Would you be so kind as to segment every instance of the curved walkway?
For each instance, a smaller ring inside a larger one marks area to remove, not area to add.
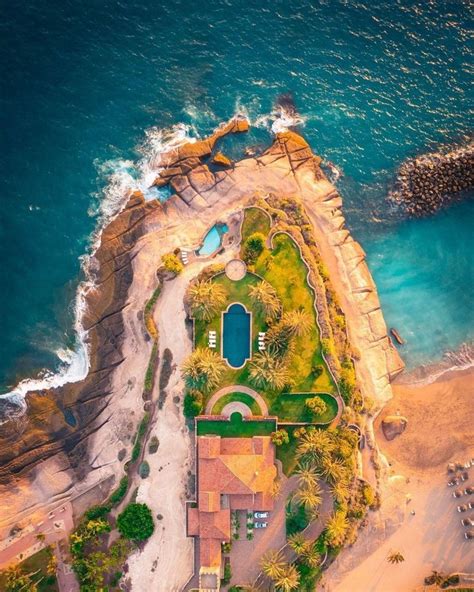
[[[205,411],[206,415],[212,415],[212,410],[216,402],[222,397],[231,393],[243,393],[248,395],[254,399],[260,407],[263,417],[269,416],[268,406],[262,396],[254,390],[248,387],[241,385],[233,385],[226,387],[224,387],[214,393],[207,403]]]
[[[237,412],[241,414],[243,418],[248,418],[252,417],[252,412],[250,408],[245,404],[238,401],[233,401],[224,406],[222,410],[221,415],[229,419],[233,413]]]

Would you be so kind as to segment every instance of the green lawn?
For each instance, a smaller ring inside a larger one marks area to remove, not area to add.
[[[212,410],[212,415],[220,415],[223,409],[228,403],[235,402],[239,402],[243,403],[249,407],[253,415],[259,416],[263,414],[262,413],[259,404],[249,395],[245,393],[236,392],[234,393],[230,393],[221,397],[215,404]]]
[[[336,399],[330,394],[319,393],[315,394],[307,393],[302,394],[294,393],[284,393],[275,397],[269,409],[270,414],[279,417],[280,421],[287,422],[311,422],[317,424],[325,424],[329,423],[337,416],[338,406]],[[314,415],[309,412],[305,405],[306,399],[316,397],[321,398],[327,406],[326,412],[321,415]]]
[[[276,447],[276,458],[282,462],[283,471],[286,476],[290,476],[296,467],[297,463],[296,452],[298,445],[298,439],[294,437],[294,430],[297,428],[285,427],[286,431],[288,432],[289,438],[288,444],[284,444]]]
[[[270,218],[264,211],[258,208],[252,207],[245,210],[244,219],[242,226],[242,245],[249,236],[255,232],[259,232],[267,236],[270,230]]]
[[[255,271],[274,287],[283,305],[283,310],[289,310],[301,308],[308,312],[314,320],[313,328],[308,336],[296,338],[295,343],[295,352],[290,368],[291,374],[295,382],[293,392],[335,392],[335,385],[322,357],[319,332],[316,322],[316,314],[314,308],[314,295],[306,280],[308,270],[299,253],[298,247],[288,235],[278,234],[273,238],[273,251],[265,249],[256,262]],[[322,373],[316,377],[311,370],[317,366],[322,366]]]
[[[232,414],[229,420],[197,420],[197,436],[208,435],[218,435],[224,437],[250,437],[259,435],[262,436],[269,436],[272,432],[276,430],[276,422],[273,420],[260,421],[244,420],[240,414],[237,412]]]

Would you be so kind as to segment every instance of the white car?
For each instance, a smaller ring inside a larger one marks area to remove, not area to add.
[[[257,511],[254,513],[254,517],[257,519],[264,519],[269,517],[269,512],[261,512]]]
[[[458,505],[457,507],[457,511],[461,513],[464,512],[466,512],[468,509],[468,505],[464,504],[462,505]]]
[[[266,522],[255,522],[254,524],[254,528],[256,529],[260,529],[268,527]]]

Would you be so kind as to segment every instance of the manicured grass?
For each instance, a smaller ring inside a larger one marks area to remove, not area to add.
[[[313,326],[309,334],[295,339],[295,353],[289,368],[295,382],[293,392],[335,392],[335,386],[322,356],[319,332],[316,322],[316,314],[314,308],[314,295],[306,280],[308,270],[299,253],[299,249],[290,236],[283,234],[277,234],[273,240],[273,251],[264,250],[256,262],[255,271],[274,287],[283,305],[283,310],[289,310],[303,308],[314,320]],[[311,369],[320,365],[324,368],[320,376],[315,377]]]
[[[248,237],[256,232],[259,232],[266,236],[267,236],[270,230],[270,218],[265,212],[258,208],[252,207],[245,210],[244,219],[242,226],[242,246]]]
[[[47,576],[46,569],[49,562],[50,556],[48,549],[46,548],[41,550],[22,562],[20,566],[22,573],[29,574],[36,574],[32,576],[32,580],[38,584],[38,592],[56,592],[59,590],[56,578],[55,576]],[[0,573],[0,590],[6,590],[6,579],[4,575]]]
[[[244,420],[239,413],[233,413],[229,420],[197,420],[197,436],[214,434],[224,437],[250,437],[259,435],[262,436],[269,436],[272,432],[276,430],[276,422],[273,420],[260,421]]]
[[[285,428],[289,436],[289,443],[276,447],[276,458],[281,461],[284,474],[289,477],[295,469],[297,464],[296,453],[298,443],[298,439],[293,435],[296,428],[286,427]]]
[[[244,393],[234,392],[236,393],[230,393],[221,397],[215,404],[212,410],[212,415],[220,415],[224,407],[228,404],[232,402],[239,402],[243,403],[249,407],[253,415],[259,416],[263,414],[262,413],[260,407],[256,401],[248,394]]]
[[[296,393],[286,393],[276,396],[269,409],[270,414],[278,416],[280,421],[287,422],[307,422],[325,424],[329,423],[337,416],[338,406],[336,399],[332,395],[323,393],[306,393],[302,394]],[[313,415],[307,408],[305,404],[306,399],[317,397],[322,399],[327,406],[326,412],[321,415]]]

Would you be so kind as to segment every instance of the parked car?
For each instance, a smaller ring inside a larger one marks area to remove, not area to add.
[[[464,465],[464,467],[465,469],[469,469],[471,466],[471,461],[467,461]]]
[[[467,504],[469,509],[473,509],[474,507],[474,502],[468,502],[468,504]]]
[[[464,490],[464,494],[469,495],[474,494],[474,487],[470,486],[469,486]]]
[[[459,485],[459,479],[457,478],[453,478],[447,483],[449,487],[455,486]]]
[[[464,518],[461,520],[461,524],[464,526],[474,526],[474,519],[472,518]]]
[[[254,528],[256,529],[260,529],[268,527],[267,526],[267,522],[255,522],[254,524]]]
[[[469,508],[468,509],[468,505],[464,504],[457,506],[457,511],[463,513],[461,512],[466,512]]]
[[[464,537],[469,540],[472,539],[474,539],[474,530],[470,530],[465,532]]]
[[[465,472],[462,472],[461,476],[461,480],[464,481],[468,480],[469,476],[468,472],[467,471],[463,471]]]
[[[265,511],[266,512],[261,512],[257,511],[254,513],[254,517],[258,519],[264,519],[269,517],[269,512]]]
[[[456,469],[456,468],[454,463],[449,463],[447,466],[447,472],[450,473],[454,473]]]
[[[454,498],[459,498],[463,495],[463,491],[459,489],[456,489],[452,494]]]
[[[464,469],[464,464],[458,461],[456,462],[455,463],[455,468],[456,470],[460,470]]]

